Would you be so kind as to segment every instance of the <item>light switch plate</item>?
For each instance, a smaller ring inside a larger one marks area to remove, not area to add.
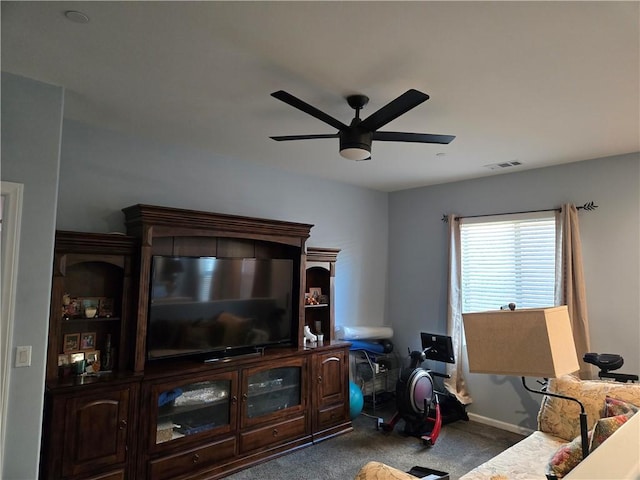
[[[31,358],[32,346],[17,346],[16,349],[15,367],[27,367],[31,366]]]

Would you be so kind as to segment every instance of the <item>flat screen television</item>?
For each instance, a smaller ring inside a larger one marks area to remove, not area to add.
[[[206,359],[223,357],[254,350],[258,347],[292,344],[294,331],[293,320],[297,319],[298,299],[293,293],[294,283],[294,262],[290,259],[228,258],[175,256],[152,256],[147,338],[147,360],[154,360],[187,355],[199,355]]]
[[[424,356],[428,359],[441,362],[455,364],[455,358],[452,344],[452,340],[450,336],[421,332],[421,340]]]

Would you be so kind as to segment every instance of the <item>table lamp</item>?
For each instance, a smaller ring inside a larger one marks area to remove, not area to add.
[[[501,310],[463,314],[465,332],[470,372],[512,376],[521,376],[523,387],[529,392],[556,397],[576,402],[581,406],[580,425],[583,459],[588,455],[587,419],[584,406],[579,400],[563,395],[546,392],[544,386],[540,391],[527,387],[525,377],[556,378],[579,370],[578,358],[575,347],[567,305],[553,308]]]

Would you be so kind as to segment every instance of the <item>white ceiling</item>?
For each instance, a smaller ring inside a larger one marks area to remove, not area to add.
[[[220,155],[381,190],[390,191],[632,152],[640,151],[640,2],[186,2],[11,2],[2,0],[2,70],[66,87],[65,117],[161,141],[193,146]],[[337,138],[276,143],[268,136],[336,132],[331,127],[269,96],[281,88],[348,124],[354,115],[343,96],[361,92],[372,99],[362,113],[364,118],[411,87],[426,92],[432,98],[380,130],[450,134],[458,136],[450,145],[373,142],[371,161],[351,162],[339,156]],[[65,10],[78,10],[91,17],[88,24],[73,23],[64,17]],[[492,172],[485,165],[518,160],[523,166]]]

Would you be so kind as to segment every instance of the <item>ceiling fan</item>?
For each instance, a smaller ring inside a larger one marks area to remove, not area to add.
[[[366,95],[351,95],[345,98],[349,105],[356,111],[354,119],[347,125],[292,95],[282,90],[274,92],[270,95],[338,129],[336,134],[324,134],[273,136],[269,138],[279,141],[332,138],[339,138],[341,156],[351,160],[366,160],[371,158],[371,145],[373,140],[386,141],[444,144],[450,143],[455,137],[451,135],[426,134],[418,133],[379,131],[377,130],[427,100],[430,96],[412,88],[372,114],[364,120],[360,119],[360,110],[368,103],[369,99]]]

